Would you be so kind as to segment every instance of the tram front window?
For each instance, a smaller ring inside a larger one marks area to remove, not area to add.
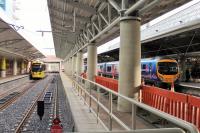
[[[176,62],[159,62],[158,65],[158,71],[160,74],[169,75],[177,74],[178,72],[178,67]]]
[[[32,68],[32,72],[41,72],[42,70],[42,66],[40,65],[33,65]]]

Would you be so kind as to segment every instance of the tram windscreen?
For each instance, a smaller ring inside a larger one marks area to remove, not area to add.
[[[39,72],[43,71],[43,69],[42,65],[38,65],[40,64],[36,65],[35,64],[33,65],[32,66],[32,71],[35,72]]]
[[[178,66],[176,62],[158,62],[158,71],[160,74],[169,75],[177,74],[178,72]]]

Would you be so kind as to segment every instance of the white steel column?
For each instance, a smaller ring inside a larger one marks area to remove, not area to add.
[[[77,64],[76,68],[77,70],[76,71],[79,76],[80,76],[83,71],[82,69],[83,67],[83,55],[82,51],[79,51],[77,54],[77,62],[76,66]]]
[[[13,61],[13,75],[17,75],[17,60],[15,58]]]
[[[96,73],[98,72],[96,72],[97,62],[97,47],[92,44],[88,45],[87,49],[88,53],[87,62],[87,78],[92,81],[94,81]]]
[[[73,65],[72,60],[72,56],[69,60],[69,75],[72,75],[72,63]]]
[[[72,77],[76,72],[76,55],[72,57]]]
[[[22,59],[21,64],[21,74],[24,74],[24,61]]]
[[[67,68],[66,70],[68,61],[67,60],[63,62],[64,64],[64,73],[67,73]]]
[[[180,60],[180,79],[181,81],[185,81],[186,79],[185,70],[186,72],[186,57],[181,57]]]
[[[67,75],[69,75],[70,71],[70,64],[69,66],[70,62],[69,64],[70,60],[69,58],[66,63],[65,70]]]
[[[119,89],[118,89],[120,94],[127,96],[131,98],[136,98],[137,100],[139,88],[141,83],[141,62],[140,64],[141,56],[141,52],[140,33],[140,18],[136,17],[128,16],[126,16],[121,18],[120,25],[120,47],[119,66]],[[118,110],[124,112],[131,112],[132,105],[125,100],[121,98],[118,98]]]
[[[6,77],[6,58],[4,56],[1,61],[1,77]]]

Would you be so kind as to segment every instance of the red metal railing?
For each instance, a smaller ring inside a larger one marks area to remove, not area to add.
[[[174,92],[167,90],[166,90],[152,86],[142,85],[141,87],[142,97],[141,101],[146,104],[160,110],[179,118],[194,124],[195,125],[200,129],[200,98],[198,97],[193,96],[180,93]],[[114,91],[118,92],[118,80],[110,78],[98,76],[96,76],[95,79],[96,82]],[[85,78],[87,77],[85,73],[84,75],[81,75]]]
[[[193,96],[180,93],[174,92],[151,86],[144,85],[142,86],[141,87],[142,97],[141,101],[146,104],[153,107],[172,115],[179,118],[194,124],[195,125],[200,129],[200,98],[198,97]],[[98,76],[96,76],[95,79],[96,82],[108,88],[117,92],[118,92],[118,80],[115,79]]]
[[[172,92],[168,90],[161,89],[156,87],[148,86],[145,85],[141,87],[142,89],[142,102],[160,110],[170,114],[184,120],[188,120],[188,114],[187,116],[188,109],[187,111],[188,105],[188,95],[180,93]]]
[[[96,82],[114,91],[118,92],[118,80],[110,78],[98,76],[96,76],[95,79]]]
[[[164,90],[159,88],[148,86],[142,86],[142,102],[172,115],[179,118],[194,124],[199,130],[200,128],[200,97],[197,97],[180,93],[168,91],[169,90]]]
[[[199,130],[200,128],[200,98],[198,97],[188,95],[188,102],[189,104],[188,109],[188,113],[189,115],[188,120],[191,124],[192,123],[198,127]]]

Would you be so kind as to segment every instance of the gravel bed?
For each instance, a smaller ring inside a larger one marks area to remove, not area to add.
[[[10,133],[14,132],[16,128],[22,119],[25,114],[25,113],[29,108],[38,94],[40,94],[45,87],[46,85],[49,81],[51,77],[51,76],[46,77],[48,78],[43,79],[37,84],[31,88],[27,91],[26,91],[24,95],[23,95],[16,101],[11,105],[5,109],[0,112],[0,133]]]
[[[37,107],[36,107],[34,112],[31,116],[28,122],[25,126],[23,130],[23,132],[38,133],[48,133],[50,132],[50,128],[52,124],[53,117],[54,101],[55,94],[56,82],[53,83],[52,82],[47,91],[50,92],[54,93],[53,94],[52,104],[50,105],[46,105],[45,103],[45,108],[44,115],[42,120],[40,120],[37,114]],[[59,106],[59,114],[61,122],[63,128],[63,132],[71,132],[73,131],[74,123],[71,112],[69,104],[67,100],[66,95],[64,91],[64,87],[63,86],[59,75],[55,75],[54,77],[58,83],[58,88]]]
[[[24,127],[23,128],[22,132],[31,133],[35,132],[36,133],[49,133],[50,131],[50,127],[52,122],[53,116],[54,97],[54,95],[56,84],[51,82],[50,86],[49,84],[47,91],[46,89],[46,92],[52,92],[53,96],[53,98],[51,104],[45,104],[44,107],[45,105],[44,115],[42,119],[43,120],[40,120],[38,115],[37,114],[37,105],[35,108],[33,114],[32,113],[29,119],[26,123]],[[41,98],[40,100],[42,100]]]
[[[59,90],[58,88],[59,105],[59,113],[62,125],[63,125],[63,131],[66,132],[72,132],[74,129],[75,124],[74,121],[71,111],[69,102],[66,96],[66,94],[64,90],[64,87],[61,80],[60,75],[58,77],[58,86]]]
[[[30,82],[29,79],[29,77],[27,76],[23,77],[21,77],[21,78],[9,81],[8,81],[4,83],[0,83],[0,94],[5,91],[9,91],[7,90],[10,89],[23,85],[22,84],[28,83],[26,82]]]

